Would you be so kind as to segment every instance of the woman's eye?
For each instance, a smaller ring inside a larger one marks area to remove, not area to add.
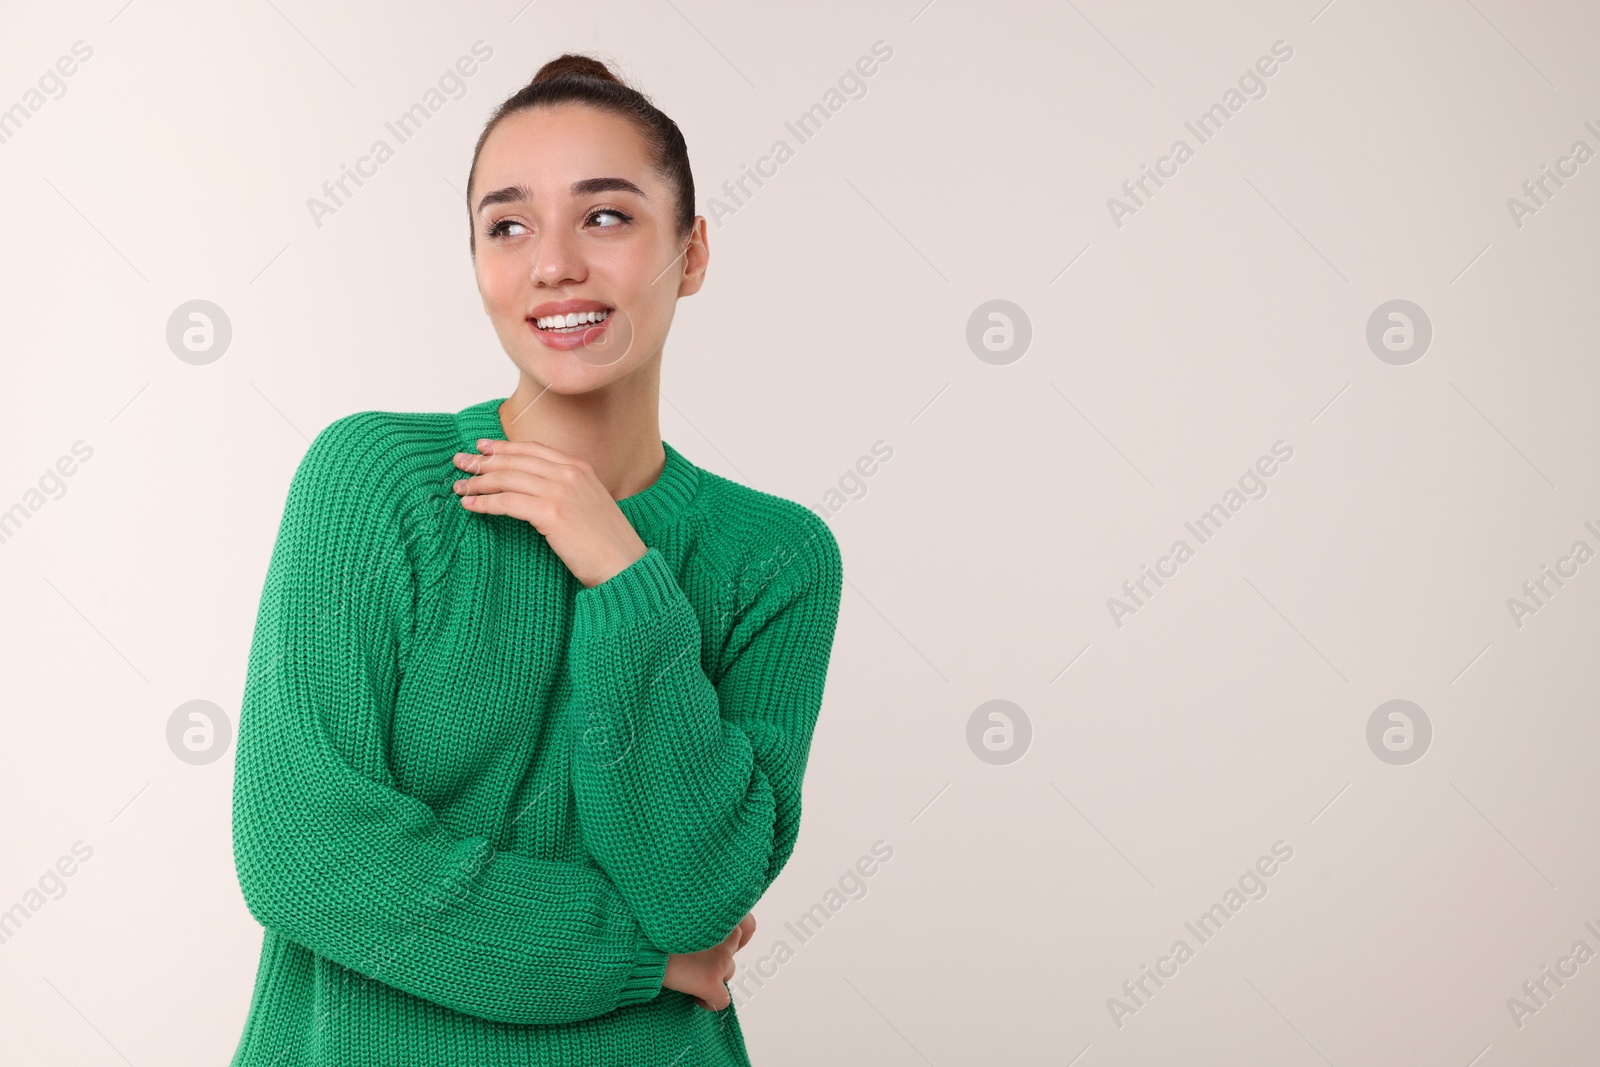
[[[521,226],[521,223],[510,219],[502,219],[492,225],[488,231],[489,237],[499,237],[508,235],[505,230],[505,227],[512,226]]]
[[[609,225],[614,225],[624,223],[631,221],[631,217],[619,211],[612,209],[599,209],[589,215],[590,221],[603,216],[610,216],[620,221]]]

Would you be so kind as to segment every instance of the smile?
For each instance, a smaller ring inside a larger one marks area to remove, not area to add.
[[[540,317],[531,320],[537,329],[546,332],[576,332],[585,327],[604,322],[611,314],[611,308],[606,310]]]

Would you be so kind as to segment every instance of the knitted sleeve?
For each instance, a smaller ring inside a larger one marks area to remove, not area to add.
[[[737,595],[722,613],[734,616],[713,683],[703,669],[698,615],[661,553],[654,548],[611,579],[576,593],[570,663],[582,703],[574,728],[580,731],[572,750],[574,792],[584,844],[633,906],[649,939],[670,953],[698,951],[719,943],[762,896],[792,854],[800,821],[802,779],[823,694],[841,595],[842,567],[836,542],[822,519],[807,511],[810,520],[758,566],[731,584]]]
[[[265,581],[241,707],[233,799],[233,842],[239,882],[249,911],[262,925],[352,970],[451,1009],[506,1023],[540,1024],[578,1021],[654,997],[660,992],[667,954],[649,942],[619,889],[593,865],[540,860],[493,846],[485,836],[457,837],[445,829],[427,804],[397,789],[387,761],[387,732],[415,607],[415,563],[427,553],[427,512],[405,502],[405,444],[372,419],[351,415],[319,434],[294,476]]]

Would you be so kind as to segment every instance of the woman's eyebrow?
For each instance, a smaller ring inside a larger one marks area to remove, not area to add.
[[[622,191],[631,193],[643,199],[649,199],[642,189],[630,180],[619,177],[588,178],[573,182],[570,187],[571,196],[580,197],[602,192]],[[531,202],[532,196],[527,186],[518,184],[493,191],[485,195],[480,202],[477,211],[481,214],[487,207],[502,203],[521,202]]]

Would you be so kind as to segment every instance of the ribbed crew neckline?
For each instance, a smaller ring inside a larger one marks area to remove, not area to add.
[[[633,526],[659,527],[673,522],[687,510],[699,490],[699,469],[663,438],[662,443],[666,459],[663,471],[650,486],[615,502]],[[476,451],[476,440],[483,438],[506,440],[506,433],[499,416],[499,408],[507,398],[497,398],[484,401],[461,410],[455,415],[455,422],[464,451]]]

